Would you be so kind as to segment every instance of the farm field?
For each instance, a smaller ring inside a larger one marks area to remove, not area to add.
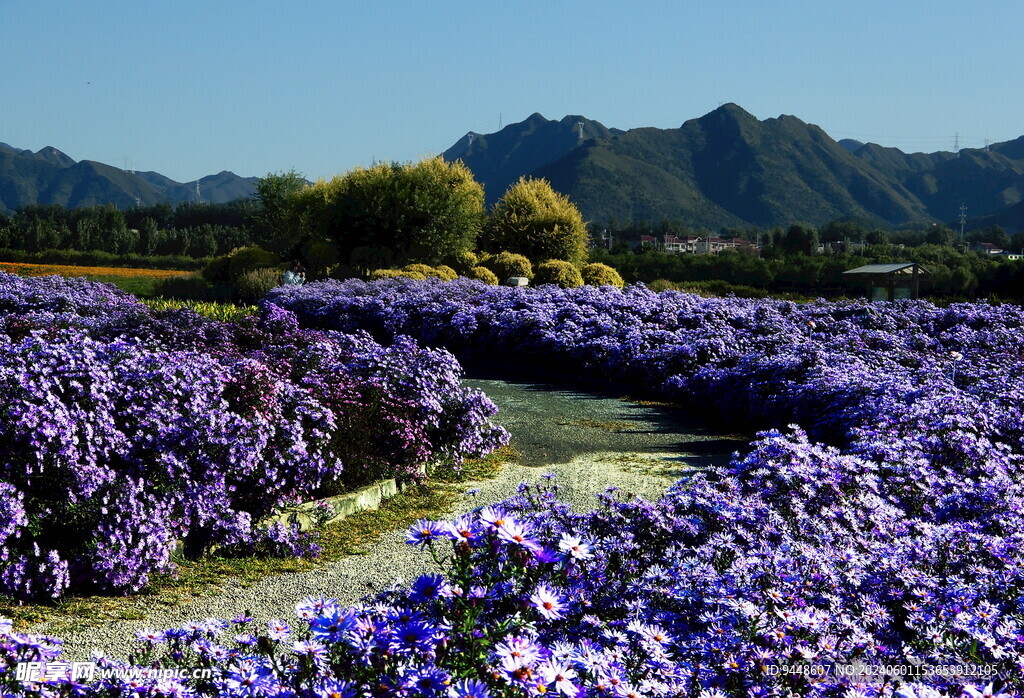
[[[173,270],[125,268],[121,267],[102,267],[6,262],[0,262],[0,271],[11,273],[21,276],[34,277],[49,275],[58,275],[70,278],[82,277],[94,281],[110,283],[127,292],[140,296],[152,296],[156,281],[170,277],[188,275],[193,272]]]
[[[438,563],[438,570],[352,607],[324,598],[296,599],[297,617],[254,628],[249,618],[209,620],[140,637],[141,660],[164,667],[209,666],[213,676],[189,687],[202,695],[633,696],[1016,696],[1024,687],[1024,418],[1024,312],[1013,306],[837,303],[704,298],[643,288],[518,289],[461,281],[327,282],[274,290],[260,316],[234,324],[147,309],[105,286],[57,281],[27,287],[8,278],[0,293],[0,328],[10,404],[0,427],[21,446],[3,478],[5,579],[48,594],[77,582],[71,566],[90,561],[90,544],[46,558],[44,533],[27,525],[26,505],[46,519],[34,473],[60,473],[74,508],[84,486],[102,489],[108,469],[136,473],[154,440],[173,453],[110,496],[124,522],[92,510],[94,540],[118,565],[92,565],[91,574],[116,588],[135,590],[145,572],[129,552],[140,542],[158,552],[166,538],[135,523],[174,520],[162,511],[182,511],[198,540],[251,541],[256,514],[298,486],[315,488],[329,475],[336,441],[308,420],[305,398],[348,430],[347,458],[377,444],[375,467],[413,469],[429,447],[453,459],[492,449],[504,441],[485,396],[455,388],[459,363],[484,358],[620,384],[743,430],[763,430],[729,464],[711,463],[652,502],[603,493],[598,510],[580,514],[561,501],[555,486],[523,487],[513,498],[446,522],[417,521],[406,540]],[[130,463],[72,437],[88,433],[127,438],[138,458]],[[158,415],[135,413],[103,387],[139,384]],[[45,640],[19,637],[8,635],[8,666],[18,655],[57,656]],[[276,530],[260,540],[302,553],[300,542]],[[565,427],[621,429],[621,423],[568,418]],[[222,475],[233,490],[196,476],[193,462]],[[188,473],[180,495],[162,472]],[[124,327],[138,327],[146,341],[125,345]],[[74,410],[67,394],[91,396],[86,409]],[[124,692],[117,679],[105,679],[104,690]],[[265,470],[285,453],[280,470]]]

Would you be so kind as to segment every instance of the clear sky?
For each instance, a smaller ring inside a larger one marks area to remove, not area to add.
[[[912,151],[952,150],[956,133],[961,147],[978,147],[1024,135],[1024,3],[1019,0],[776,0],[563,1],[293,0],[289,2],[200,0],[0,0],[0,142],[35,150],[52,144],[74,158],[157,171],[183,183],[225,169],[247,177],[293,169],[314,180],[379,160],[406,161],[441,152],[470,130],[487,134],[538,111],[549,119],[577,113],[615,128],[674,127],[732,101],[761,119],[789,114],[818,125],[836,139],[853,138]]]

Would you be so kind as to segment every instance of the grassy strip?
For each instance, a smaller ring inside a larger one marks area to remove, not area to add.
[[[495,477],[506,463],[519,457],[513,449],[505,447],[483,458],[466,462],[460,473],[440,475],[384,501],[380,508],[359,513],[329,524],[316,534],[323,554],[315,559],[241,557],[222,557],[212,554],[202,559],[179,561],[175,575],[161,575],[138,595],[127,597],[94,596],[65,598],[52,605],[36,604],[19,605],[11,600],[0,598],[0,616],[12,619],[16,630],[24,631],[30,626],[45,622],[50,623],[47,633],[58,636],[120,620],[144,620],[150,611],[182,605],[202,596],[223,591],[226,585],[249,587],[267,576],[306,572],[351,555],[366,554],[367,548],[391,531],[403,529],[422,518],[443,518],[449,514],[463,493],[465,483]]]
[[[139,299],[153,310],[159,311],[166,310],[189,309],[199,314],[218,321],[227,322],[233,322],[249,316],[255,316],[258,312],[257,306],[251,305],[237,305],[229,303],[223,303],[203,301],[170,299],[160,297]]]

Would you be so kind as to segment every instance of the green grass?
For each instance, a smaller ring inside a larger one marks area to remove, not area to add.
[[[238,305],[227,303],[160,298],[143,298],[142,301],[153,310],[173,310],[185,308],[212,319],[225,322],[236,321],[249,316],[254,316],[259,312],[256,305]]]
[[[443,472],[384,501],[378,509],[361,512],[329,524],[317,533],[317,542],[324,552],[316,559],[238,557],[228,557],[211,554],[199,560],[179,560],[175,574],[157,575],[142,593],[127,597],[93,596],[69,597],[52,604],[22,604],[0,598],[0,616],[12,619],[17,630],[39,623],[50,622],[48,633],[58,636],[120,620],[141,620],[147,618],[147,612],[181,605],[203,596],[222,592],[227,585],[249,587],[268,576],[306,572],[351,555],[365,554],[368,548],[389,532],[405,528],[422,518],[443,518],[449,514],[464,492],[465,483],[495,477],[506,463],[519,456],[512,448],[505,447],[481,459],[467,461],[459,473]]]
[[[136,277],[113,275],[86,275],[86,278],[95,281],[109,283],[126,292],[141,298],[152,296],[155,291],[155,286],[160,279],[153,277]]]

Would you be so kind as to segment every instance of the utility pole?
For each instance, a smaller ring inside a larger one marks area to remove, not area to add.
[[[962,202],[960,209],[960,237],[961,243],[965,243],[965,225],[967,216],[966,215],[966,205]]]

